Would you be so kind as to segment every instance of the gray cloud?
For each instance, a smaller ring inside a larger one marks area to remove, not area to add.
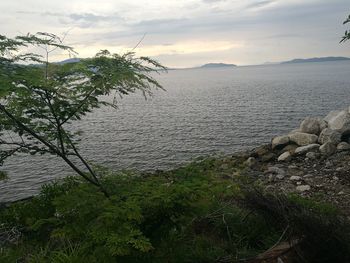
[[[285,0],[281,1],[275,0],[221,0],[171,1],[151,0],[147,6],[140,0],[103,0],[97,5],[94,0],[79,0],[81,5],[72,5],[71,0],[62,0],[54,4],[49,1],[45,1],[45,6],[41,8],[44,0],[18,0],[10,2],[0,1],[0,8],[7,11],[0,15],[1,21],[6,21],[0,27],[3,34],[16,34],[16,32],[43,31],[58,33],[66,30],[71,27],[77,27],[81,30],[72,30],[68,40],[75,45],[88,50],[90,46],[96,47],[113,46],[133,47],[146,32],[148,34],[139,47],[182,45],[188,43],[208,43],[218,41],[230,43],[242,43],[243,47],[236,50],[205,52],[201,54],[181,54],[175,50],[160,56],[161,61],[171,66],[178,64],[184,64],[191,65],[204,62],[211,56],[220,60],[241,64],[259,63],[266,61],[288,60],[290,58],[307,56],[348,55],[348,45],[338,45],[340,38],[344,33],[345,29],[342,23],[348,15],[349,9],[349,0]],[[23,11],[17,12],[20,5]],[[20,15],[21,19],[16,18],[16,13]],[[33,10],[44,10],[39,12]]]
[[[25,11],[18,11],[17,13],[24,15],[33,15],[38,16],[53,17],[58,18],[60,23],[68,25],[68,24],[83,28],[87,28],[103,22],[118,22],[123,21],[123,18],[116,14],[105,16],[107,15],[99,15],[92,13],[69,13],[67,14],[54,12],[50,12],[46,11],[47,12]]]
[[[249,9],[255,8],[259,8],[269,5],[274,2],[277,2],[274,0],[263,0],[265,1],[261,1],[255,2],[253,3],[248,5],[246,8]]]
[[[213,3],[220,2],[224,2],[227,0],[202,0],[202,2],[207,3]]]

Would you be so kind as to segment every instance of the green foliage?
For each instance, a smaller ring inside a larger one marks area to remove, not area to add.
[[[0,224],[9,228],[16,227],[23,234],[17,242],[7,243],[0,254],[0,262],[14,262],[20,259],[24,262],[104,262],[109,263],[120,262],[141,263],[224,262],[234,262],[239,259],[252,258],[271,247],[279,240],[301,239],[299,252],[311,262],[327,262],[332,256],[335,262],[347,262],[350,229],[347,221],[330,206],[295,196],[277,196],[256,191],[242,191],[248,184],[239,185],[241,168],[234,159],[218,159],[210,158],[194,162],[186,166],[171,171],[143,174],[128,172],[115,174],[101,167],[95,168],[97,172],[104,175],[102,181],[104,187],[110,194],[110,198],[105,198],[102,192],[95,191],[94,186],[76,177],[72,177],[45,186],[39,195],[30,200],[16,203],[0,211]]]
[[[99,181],[99,177],[77,149],[78,135],[79,131],[72,132],[71,123],[80,119],[88,113],[102,106],[109,106],[116,107],[116,96],[121,96],[140,91],[146,96],[150,95],[152,88],[162,88],[160,84],[152,77],[151,73],[166,69],[157,62],[147,57],[135,57],[135,53],[127,53],[123,55],[113,54],[106,50],[101,51],[92,58],[81,59],[80,62],[63,64],[49,62],[49,54],[54,51],[65,51],[71,54],[75,54],[74,48],[62,44],[62,39],[52,34],[39,32],[33,35],[19,36],[13,39],[0,36],[0,143],[1,147],[0,156],[0,164],[9,157],[17,153],[36,154],[43,154],[48,153],[62,158],[77,173],[91,183],[99,187],[102,192],[107,196]],[[25,50],[35,47],[41,48],[45,54],[26,53]],[[84,171],[76,164],[77,160],[85,167]]]
[[[341,40],[340,43],[344,42],[350,39],[350,31],[348,30],[346,30],[344,35]],[[348,23],[350,23],[350,14],[347,19],[343,22],[344,25]]]
[[[8,245],[0,257],[0,261],[10,254],[17,258],[26,258],[28,262],[81,262],[212,262],[220,258],[236,255],[251,255],[266,248],[271,242],[273,235],[265,235],[274,229],[264,221],[252,216],[242,221],[247,212],[234,205],[233,199],[239,195],[239,189],[231,177],[224,179],[217,173],[224,172],[239,172],[227,161],[220,161],[213,159],[206,159],[172,171],[143,175],[132,173],[109,174],[103,177],[103,184],[112,196],[108,199],[100,192],[95,192],[92,185],[75,178],[66,178],[61,183],[57,182],[44,187],[40,195],[31,200],[14,204],[0,213],[0,224],[21,229],[23,236],[18,245]],[[107,174],[106,170],[96,169],[101,173]]]

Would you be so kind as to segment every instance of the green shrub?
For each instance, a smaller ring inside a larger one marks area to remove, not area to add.
[[[348,246],[344,241],[350,232],[346,221],[340,221],[337,213],[333,208],[293,196],[288,198],[262,194],[258,191],[241,192],[248,185],[239,185],[241,167],[236,165],[235,160],[210,158],[195,162],[175,170],[144,175],[128,172],[114,174],[102,168],[97,169],[106,176],[100,179],[111,196],[107,198],[93,186],[77,178],[69,178],[44,186],[40,194],[30,200],[15,203],[0,212],[0,224],[9,228],[14,227],[22,232],[21,238],[15,243],[8,242],[0,252],[0,262],[75,262],[103,262],[107,263],[122,262],[132,263],[233,262],[239,259],[252,258],[274,245],[279,239],[286,240],[290,237],[302,236],[304,241],[300,251],[313,259],[311,253],[318,253],[317,244],[325,250],[325,244],[338,235],[344,240],[333,240],[328,248],[343,253],[347,252]],[[288,224],[290,229],[284,237],[282,234]],[[324,242],[319,243],[318,238],[324,238]]]

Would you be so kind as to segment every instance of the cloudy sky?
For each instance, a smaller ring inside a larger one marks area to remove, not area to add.
[[[234,63],[240,65],[258,64],[305,57],[328,56],[350,56],[350,44],[338,44],[346,28],[342,23],[350,12],[350,0],[344,0],[97,0],[61,0],[57,1],[39,0],[0,0],[0,34],[13,36],[30,32],[44,31],[60,35],[69,30],[65,43],[75,47],[81,57],[91,56],[101,49],[108,49],[115,52],[126,52],[132,49],[142,40],[135,50],[137,54],[150,56],[171,67],[186,67],[199,65],[209,62],[217,62]],[[56,54],[53,59],[65,59],[64,54]]]

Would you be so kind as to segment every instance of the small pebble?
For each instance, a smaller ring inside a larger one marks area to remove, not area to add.
[[[300,176],[291,176],[289,179],[293,181],[298,181],[302,179]]]
[[[311,174],[307,174],[302,177],[306,178],[310,178],[314,176]]]
[[[277,177],[276,178],[280,180],[284,179],[285,175],[283,174],[279,174],[275,176]]]
[[[328,168],[332,167],[333,164],[329,161],[327,161],[325,165],[326,168]]]

